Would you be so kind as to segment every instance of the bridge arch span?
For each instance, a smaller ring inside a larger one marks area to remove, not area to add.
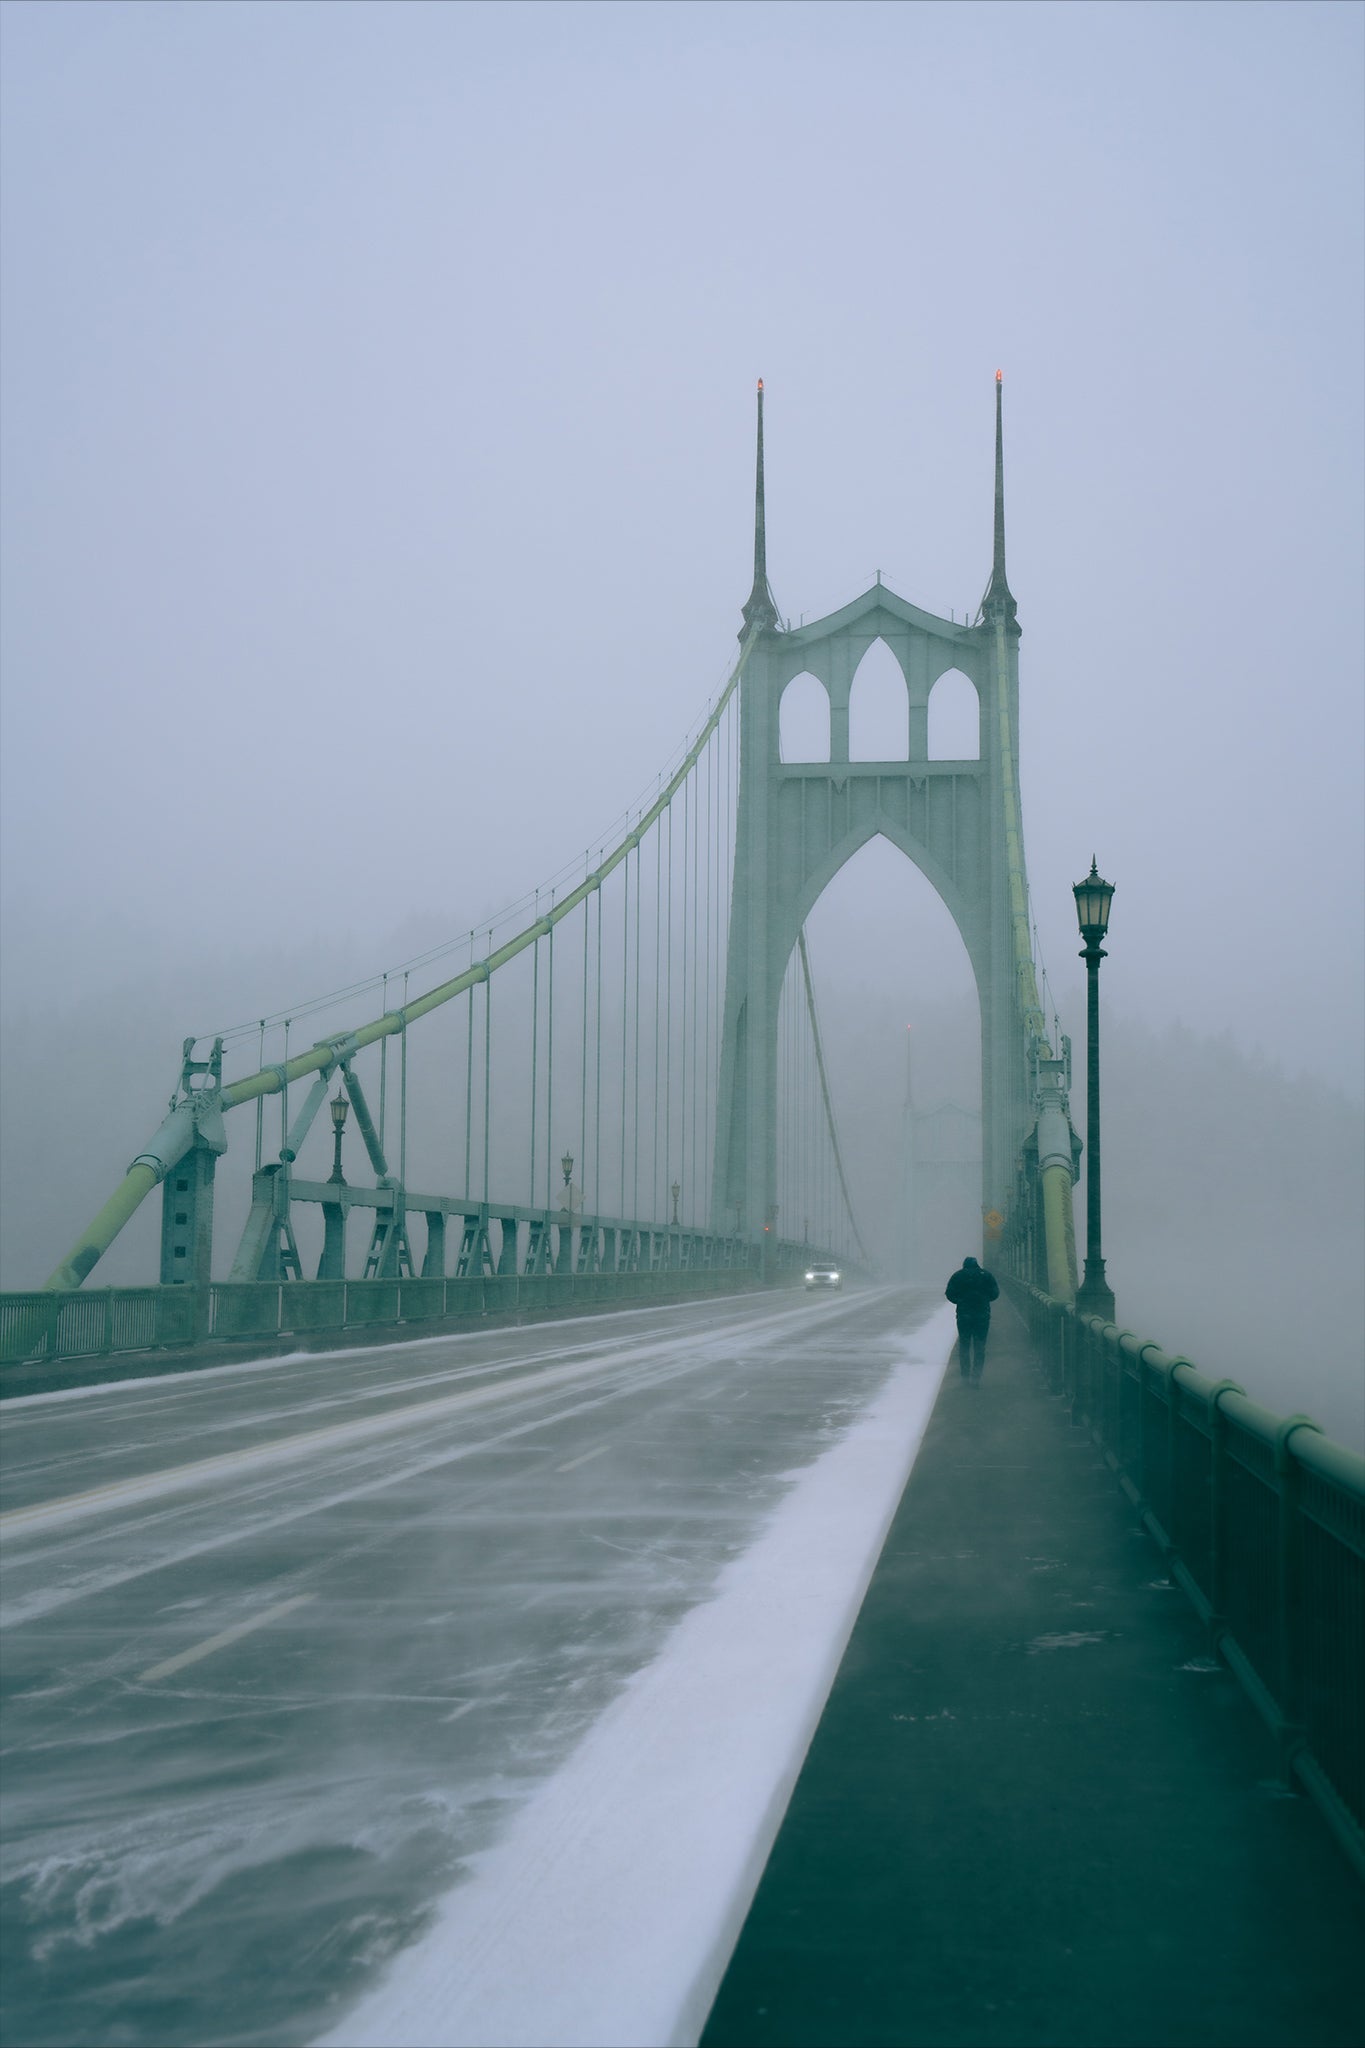
[[[979,999],[985,964],[982,936],[970,905],[941,862],[928,849],[886,819],[852,829],[810,872],[791,904],[788,956],[795,950],[798,935],[832,884],[870,846],[881,840],[903,856],[922,877],[952,921],[970,964]]]
[[[876,833],[850,852],[807,908],[801,920],[815,982],[829,1082],[859,1233],[886,1277],[924,1280],[949,1271],[980,1235],[979,1144],[981,994],[977,970],[964,942],[958,916],[924,866],[886,833]],[[793,1007],[799,1015],[806,1001],[798,948],[787,961],[778,1031],[778,1099],[788,1112],[779,1121],[777,1157],[779,1228],[798,1237],[804,1216],[793,1213],[792,1198],[802,1184],[801,1157],[811,1157],[809,1134],[793,1123],[789,1106],[801,1099],[790,1083]],[[910,1054],[914,1049],[915,1103],[909,1100]]]

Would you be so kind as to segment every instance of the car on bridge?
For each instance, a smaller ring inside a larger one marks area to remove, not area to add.
[[[805,1270],[805,1284],[807,1291],[819,1289],[830,1289],[839,1290],[842,1286],[842,1276],[839,1268],[832,1263],[815,1261]]]

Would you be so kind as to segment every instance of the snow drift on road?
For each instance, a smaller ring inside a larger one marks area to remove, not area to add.
[[[954,1337],[953,1311],[945,1306],[906,1340],[906,1355],[862,1417],[833,1448],[803,1472],[751,1548],[725,1568],[712,1597],[682,1620],[653,1662],[638,1674],[445,1904],[434,1926],[327,2038],[328,2048],[653,2048],[696,2043],[751,1902],[928,1421]]]

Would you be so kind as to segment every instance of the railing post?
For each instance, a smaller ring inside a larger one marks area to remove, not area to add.
[[[1177,1375],[1179,1368],[1191,1363],[1182,1357],[1175,1360],[1167,1377],[1167,1414],[1165,1438],[1165,1533],[1173,1548],[1178,1548],[1177,1532],[1179,1521],[1177,1513],[1177,1442],[1179,1387]]]
[[[1088,1320],[1084,1322],[1077,1318],[1071,1380],[1071,1423],[1079,1428],[1083,1420],[1084,1408],[1083,1382],[1086,1369],[1086,1357],[1092,1334]]]
[[[1137,1469],[1136,1487],[1144,1506],[1150,1503],[1150,1481],[1148,1461],[1148,1451],[1146,1357],[1146,1351],[1161,1349],[1153,1341],[1141,1346],[1136,1358],[1137,1376],[1137,1442],[1136,1447]]]
[[[1235,1381],[1224,1379],[1216,1384],[1209,1398],[1210,1444],[1210,1544],[1209,1623],[1216,1643],[1226,1624],[1228,1569],[1228,1530],[1227,1445],[1229,1426],[1221,1407],[1222,1395],[1228,1392],[1243,1394],[1245,1390]]]
[[[1297,1429],[1318,1430],[1319,1426],[1306,1416],[1294,1415],[1279,1423],[1275,1438],[1275,1463],[1277,1483],[1276,1634],[1278,1704],[1282,1718],[1280,1732],[1281,1768],[1286,1783],[1292,1783],[1294,1757],[1304,1741],[1302,1682],[1302,1526],[1299,1504],[1301,1473],[1290,1442]]]

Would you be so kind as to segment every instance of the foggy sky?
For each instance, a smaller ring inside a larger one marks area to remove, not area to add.
[[[605,832],[699,722],[729,667],[750,572],[753,378],[767,380],[769,573],[783,614],[814,618],[883,579],[931,611],[974,609],[989,572],[993,371],[1005,369],[1009,571],[1020,609],[1024,834],[1041,949],[1069,1029],[1084,1024],[1070,887],[1094,855],[1118,887],[1104,988],[1114,1010],[1162,1030],[1177,1020],[1361,1096],[1361,8],[1349,6],[45,6],[0,10],[5,1009],[89,1015],[92,1061],[108,991],[164,1045],[167,1092],[180,1037],[312,994],[318,976],[376,970],[531,888]],[[158,1120],[110,1074],[115,1174]],[[928,965],[964,978],[941,908],[910,870]],[[874,970],[825,923],[821,971],[856,988]]]

